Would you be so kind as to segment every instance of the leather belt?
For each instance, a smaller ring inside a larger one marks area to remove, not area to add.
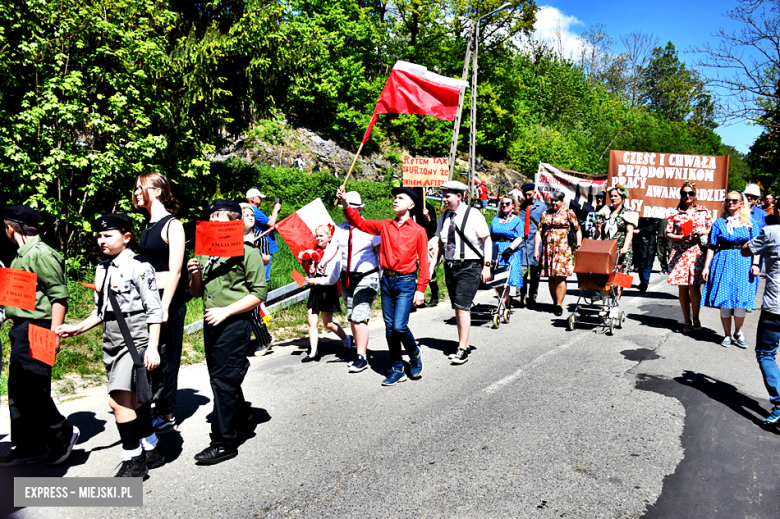
[[[741,249],[746,242],[732,242],[734,243],[722,244],[718,245],[718,250],[740,249]]]
[[[389,270],[388,271],[387,269],[383,271],[383,276],[394,276],[399,275],[397,276],[408,275],[412,275],[416,273],[414,272],[409,272],[405,273]]]

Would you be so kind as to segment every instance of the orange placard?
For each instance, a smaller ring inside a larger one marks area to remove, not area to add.
[[[629,289],[632,287],[633,280],[633,276],[624,273],[616,272],[614,276],[613,284],[624,288]]]
[[[301,287],[306,283],[304,276],[301,274],[296,270],[292,270],[291,275],[292,279]]]
[[[95,284],[91,284],[80,282],[78,283],[80,284],[86,288],[93,290],[95,290],[96,287]]]
[[[53,366],[55,361],[57,342],[57,336],[54,331],[46,328],[30,324],[28,330],[28,336],[30,356],[48,365]]]
[[[36,301],[37,274],[21,270],[10,268],[0,268],[0,305],[3,305],[31,311],[35,311]]]
[[[243,228],[243,220],[235,220],[227,222],[214,222],[198,221],[196,225],[195,255],[224,257],[244,256]]]
[[[683,236],[688,236],[692,233],[693,229],[693,222],[690,218],[681,225]]]

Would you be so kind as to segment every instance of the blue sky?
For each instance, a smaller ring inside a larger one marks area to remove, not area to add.
[[[622,46],[619,42],[619,36],[632,32],[651,33],[659,38],[659,44],[664,46],[669,40],[676,46],[681,60],[692,66],[699,56],[685,51],[709,42],[715,45],[718,40],[713,35],[721,28],[737,30],[740,26],[724,15],[736,5],[736,0],[683,1],[661,0],[646,0],[642,2],[603,0],[599,2],[586,2],[571,0],[557,0],[553,2],[536,1],[541,8],[536,28],[542,40],[558,19],[567,42],[567,49],[576,50],[576,37],[592,25],[601,23],[616,42],[613,52],[618,53],[622,51]],[[716,131],[726,143],[747,154],[750,146],[761,133],[761,128],[741,122],[727,126],[719,126]],[[701,70],[705,74],[713,74],[713,70]]]

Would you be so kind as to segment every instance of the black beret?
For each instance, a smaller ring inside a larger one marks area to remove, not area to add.
[[[599,192],[594,195],[595,197],[606,198],[606,193],[602,191],[603,192]]]
[[[242,209],[238,202],[227,200],[222,199],[218,199],[211,202],[207,208],[206,215],[209,216],[213,213],[219,211],[225,211],[236,212],[242,215]]]
[[[530,183],[526,183],[521,186],[521,191],[531,191],[535,190],[535,185],[536,184],[528,182]]]
[[[133,222],[131,218],[125,214],[111,213],[102,216],[95,220],[92,225],[93,232],[100,232],[112,230],[118,230],[133,229]]]
[[[35,226],[44,220],[38,212],[27,206],[21,205],[16,205],[12,206],[7,206],[2,209],[3,219],[12,221],[28,225]]]
[[[404,194],[410,197],[414,204],[417,205],[420,203],[420,199],[418,195],[414,191],[412,188],[406,187],[394,187],[391,191],[392,195],[396,196],[399,194]]]

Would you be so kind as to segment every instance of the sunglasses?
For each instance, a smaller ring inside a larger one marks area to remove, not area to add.
[[[681,191],[680,193],[680,197],[683,198],[687,197],[691,197],[695,196],[695,193],[692,191]]]
[[[501,206],[510,206],[514,204],[511,202],[503,202],[502,201]]]
[[[754,195],[745,195],[745,197],[749,200],[756,200],[760,197],[758,197]]]
[[[732,204],[733,203],[735,204],[741,202],[741,200],[739,199],[725,199],[726,203]]]

